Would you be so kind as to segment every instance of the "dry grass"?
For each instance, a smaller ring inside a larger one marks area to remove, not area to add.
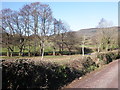
[[[12,61],[18,59],[30,59],[36,62],[43,61],[52,63],[65,64],[69,63],[75,60],[77,60],[83,57],[81,56],[83,55],[77,54],[79,55],[69,55],[55,56],[44,56],[43,60],[41,60],[41,56],[31,57],[18,57],[20,56],[12,57],[1,57],[2,59],[9,60],[11,61],[12,59]]]

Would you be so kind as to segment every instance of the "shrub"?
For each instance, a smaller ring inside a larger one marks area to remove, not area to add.
[[[119,57],[119,53],[117,52],[108,52],[106,53],[99,53],[97,56],[97,57],[99,60],[99,64],[107,64],[113,61],[114,60],[118,59]]]
[[[42,62],[38,64],[36,64],[33,62],[26,59],[25,60],[23,59],[19,59],[21,60],[17,60],[14,62],[8,62],[10,63],[3,61],[2,67],[3,65],[3,89],[8,89],[8,88],[12,89],[25,88],[43,88],[50,89],[52,90],[57,89],[66,84],[67,83],[71,82],[73,80],[78,77],[82,76],[83,73],[82,70],[77,70],[73,68],[67,67],[69,66],[54,64]]]
[[[90,57],[85,57],[87,58],[84,58],[82,63],[84,68],[84,71],[85,73],[95,70],[97,67],[95,63]]]
[[[86,57],[84,58],[79,60],[75,60],[71,63],[73,64],[59,65],[55,63],[54,64],[41,61],[41,62],[36,63],[30,60],[26,59],[19,59],[14,61],[16,62],[7,62],[6,60],[2,60],[2,67],[3,67],[2,71],[3,85],[3,89],[11,89],[28,88],[39,88],[43,89],[43,88],[47,89],[54,90],[58,89],[64,85],[67,84],[72,81],[76,78],[77,78],[87,73],[96,69],[97,67],[97,66],[91,57]],[[97,58],[99,58],[99,62],[105,64],[110,62],[117,58],[119,58],[120,53],[112,52],[108,52],[110,53],[101,53],[97,55]]]
[[[97,70],[97,66],[93,65],[89,66],[87,69],[86,67],[86,72],[90,72],[95,70],[96,68]]]
[[[116,59],[119,59],[120,57],[120,52],[119,50],[117,56],[116,54]]]
[[[95,65],[95,61],[94,63],[93,61],[90,57],[86,57],[84,58],[82,63],[85,68],[86,68],[92,65]]]

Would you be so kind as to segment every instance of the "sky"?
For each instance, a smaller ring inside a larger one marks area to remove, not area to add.
[[[42,3],[49,4],[51,8],[52,9],[53,15],[56,19],[60,19],[65,22],[70,26],[71,30],[76,31],[81,29],[90,28],[94,28],[98,25],[99,21],[103,18],[107,20],[108,21],[113,23],[113,26],[117,26],[118,24],[118,2],[44,2]],[[12,8],[10,9],[19,11],[20,7],[21,9],[23,5],[31,3],[29,2],[2,2],[2,9],[7,8]]]

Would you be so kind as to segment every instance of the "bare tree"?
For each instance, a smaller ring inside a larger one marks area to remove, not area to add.
[[[24,5],[22,9],[20,10],[20,14],[22,22],[21,24],[22,28],[25,33],[25,36],[27,36],[26,41],[26,45],[25,44],[24,48],[25,50],[26,48],[25,46],[29,46],[28,47],[28,56],[30,56],[30,45],[31,47],[30,42],[31,28],[32,30],[31,25],[31,9],[30,5]]]
[[[19,10],[21,11],[13,11],[9,9],[2,10],[2,30],[4,30],[6,35],[3,42],[5,42],[4,43],[8,49],[8,54],[11,52],[13,52],[15,47],[17,47],[19,50],[19,54],[20,56],[23,55],[24,51],[27,50],[28,50],[28,54],[30,57],[31,47],[34,47],[34,54],[36,54],[37,50],[37,48],[40,48],[40,55],[43,57],[40,59],[43,59],[44,53],[46,48],[46,44],[49,42],[49,38],[52,37],[52,41],[53,45],[52,44],[53,51],[53,55],[55,55],[56,50],[59,46],[59,51],[60,53],[63,52],[66,47],[71,51],[72,45],[72,43],[66,41],[69,36],[68,34],[67,34],[69,30],[70,30],[68,25],[64,22],[61,20],[57,20],[55,19],[53,20],[52,12],[50,6],[45,4],[42,4],[38,2],[34,3],[33,3],[25,5]],[[31,46],[31,43],[33,43],[33,46]]]
[[[41,53],[42,58],[40,59],[43,59],[45,48],[45,43],[47,39],[48,34],[49,35],[51,27],[52,19],[52,12],[49,6],[50,5],[42,4],[41,5],[41,9],[40,16],[41,16],[40,20],[41,18],[40,29],[41,43],[40,42],[41,49],[39,50],[43,53]]]
[[[110,27],[113,25],[111,23],[107,21],[103,18],[102,18],[99,23],[98,25],[99,31],[98,30],[99,35],[98,39],[100,39],[98,41],[100,42],[98,46],[98,51],[101,51],[99,49],[101,46],[101,49],[106,49],[106,51],[108,51],[110,43],[111,43],[112,39],[112,35],[113,31],[110,30]]]
[[[67,34],[65,38],[64,43],[69,52],[70,55],[73,49],[75,51],[76,46],[80,46],[78,45],[80,41],[80,40],[76,35],[76,33],[71,31],[72,32],[67,32]]]
[[[22,56],[23,55],[23,51],[26,39],[25,38],[24,31],[22,26],[23,20],[21,19],[20,12],[15,11],[13,14],[12,19],[13,23],[15,27],[14,28],[16,32],[17,36],[16,34],[16,42],[15,40],[17,47],[18,45],[19,51],[19,56]]]
[[[51,46],[53,49],[53,54],[55,57],[56,53],[56,47],[57,49],[56,45],[56,42],[57,38],[56,40],[57,32],[57,28],[58,30],[57,26],[58,22],[54,17],[53,19],[53,23],[52,36],[50,37],[50,41],[51,43],[52,41]]]
[[[41,19],[41,14],[42,12],[41,11],[42,7],[41,9],[41,4],[38,2],[34,3],[32,3],[30,4],[31,12],[32,20],[33,24],[32,24],[34,36],[34,56],[36,54],[36,50],[37,46],[38,42],[37,44],[37,39],[38,31],[39,27],[38,26],[40,21],[41,23],[41,20],[39,20],[39,16]]]
[[[64,50],[64,44],[66,36],[68,31],[70,30],[68,25],[63,22],[64,21],[59,20],[57,23],[57,33],[56,40],[57,38],[56,42],[59,47],[59,52],[61,55]]]
[[[13,41],[14,43],[13,38],[15,33],[14,28],[12,22],[12,18],[11,20],[13,12],[11,9],[4,9],[0,12],[2,12],[2,26],[1,26],[3,31],[4,31],[5,38],[2,40],[2,43],[6,45],[8,52],[7,51],[7,56],[13,56],[12,55],[12,54],[14,50]],[[10,54],[11,51],[11,55]]]

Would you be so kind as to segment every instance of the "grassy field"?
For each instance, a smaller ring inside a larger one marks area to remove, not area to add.
[[[19,52],[19,48],[18,47],[14,47],[14,52]],[[7,48],[2,48],[2,52],[7,52],[8,51]],[[32,46],[30,50],[31,50],[32,53],[34,50],[34,48]],[[24,52],[28,52],[27,48],[28,50],[28,48],[27,46],[25,51],[24,49]],[[38,50],[39,50],[38,46],[37,49]]]
[[[49,46],[48,46],[46,47],[45,48],[45,52],[49,52],[53,50],[54,49]],[[97,46],[93,45],[85,45],[86,48],[95,48]],[[19,52],[19,49],[16,45],[14,48],[14,52]],[[7,48],[2,47],[2,52],[7,52]],[[33,52],[34,52],[34,47],[30,47],[30,51]],[[29,46],[26,46],[24,52],[28,52],[28,49],[27,51],[28,47]],[[36,51],[39,51],[40,47],[36,47]],[[82,47],[82,45],[78,46],[81,47]],[[55,50],[58,51],[58,50],[59,49]]]
[[[45,47],[45,52],[48,52],[54,50],[50,47]],[[16,45],[13,50],[15,51],[13,52],[19,52],[19,49]],[[7,52],[8,51],[7,48],[3,48],[2,46],[2,52]],[[33,52],[34,52],[34,47],[30,47],[30,51]],[[28,46],[26,46],[24,52],[28,52]],[[39,51],[40,47],[36,47],[36,51]]]
[[[88,56],[92,58],[94,62],[95,61],[96,63],[96,58],[95,60],[97,53],[95,52],[93,53],[92,53],[89,55],[85,55],[84,57],[80,54],[72,55],[66,55],[52,56],[53,55],[43,56],[45,57],[41,60],[41,56],[35,56],[31,57],[25,56],[24,57],[18,56],[9,57],[5,56],[1,56],[0,58],[2,58],[4,60],[15,61],[13,60],[20,59],[30,59],[30,62],[31,60],[36,62],[37,63],[42,62],[40,61],[51,63],[54,63],[62,65],[67,64],[75,64],[72,62],[76,61],[74,62],[80,61],[81,63],[80,59],[81,60],[85,57],[89,57]],[[111,51],[114,52],[116,52],[116,50]],[[103,53],[107,53],[105,52],[100,52]]]

